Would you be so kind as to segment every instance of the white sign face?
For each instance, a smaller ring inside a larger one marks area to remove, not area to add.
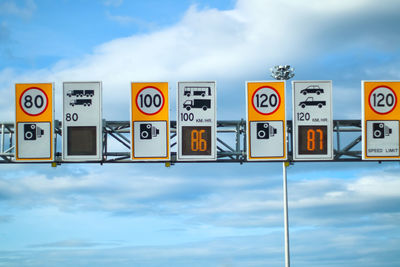
[[[374,112],[382,115],[390,113],[396,106],[397,100],[395,92],[390,87],[384,86],[382,85],[372,90],[369,96],[369,105]]]
[[[148,121],[144,122],[140,121],[133,121],[134,137],[134,146],[135,148],[133,157],[138,158],[163,158],[167,157],[168,149],[168,143],[166,138],[165,138],[167,130],[167,121]]]
[[[63,121],[62,125],[63,147],[63,151],[62,155],[64,161],[102,161],[102,91],[101,82],[63,82]]]
[[[280,95],[279,94],[276,89],[273,88],[268,86],[265,86],[260,88],[255,91],[252,97],[252,104],[255,110],[263,115],[269,115],[273,113],[279,108],[281,101]]]
[[[28,115],[33,116],[37,116],[43,113],[47,108],[49,102],[46,94],[42,89],[38,88],[30,88],[23,92],[20,99],[20,106],[23,112],[24,112]]]
[[[51,157],[51,127],[50,122],[25,122],[27,123],[17,122],[18,132],[18,147],[19,145],[18,154],[18,158],[22,159],[27,158],[35,158],[39,159],[43,158],[46,159]]]
[[[177,159],[182,161],[187,160],[216,160],[216,86],[215,82],[178,82],[177,120],[178,142],[178,155]]]
[[[366,121],[366,130],[368,149],[367,147],[366,155],[369,157],[391,156],[393,157],[400,156],[399,147],[399,123],[398,119],[393,121]]]
[[[286,145],[283,138],[284,134],[283,129],[283,121],[250,121],[250,137],[253,142],[250,142],[250,146],[251,157],[256,157],[260,155],[264,157],[284,157],[284,146]]]
[[[164,105],[165,101],[164,97],[162,93],[159,89],[154,87],[149,86],[144,88],[137,94],[136,99],[136,105],[139,110],[143,113],[147,115],[152,115],[156,114],[160,111],[161,111]]]
[[[292,81],[293,97],[293,139],[294,147],[293,160],[333,160],[333,147],[332,134],[333,130],[332,107],[332,81]]]

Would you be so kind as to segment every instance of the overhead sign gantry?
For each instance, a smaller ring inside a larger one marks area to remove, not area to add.
[[[398,101],[400,93],[400,81],[362,81],[362,134],[363,138],[362,153],[362,158],[365,160],[391,160],[400,158],[399,126],[400,114],[400,105],[398,105]]]
[[[287,160],[286,131],[285,91],[285,81],[261,81],[259,82],[246,82],[247,128],[247,140],[248,148],[247,159],[250,161],[275,160]]]

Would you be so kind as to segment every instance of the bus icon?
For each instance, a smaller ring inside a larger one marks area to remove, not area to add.
[[[203,97],[207,95],[207,96],[211,96],[211,87],[204,87],[192,86],[190,87],[185,87],[184,90],[184,95],[188,97],[192,96],[190,95],[197,96],[201,96]]]

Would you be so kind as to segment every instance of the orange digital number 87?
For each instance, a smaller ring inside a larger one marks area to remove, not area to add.
[[[191,133],[191,150],[194,151],[206,151],[207,149],[207,142],[206,140],[202,138],[202,134],[206,132],[205,131],[204,129],[200,130],[192,130]]]
[[[307,150],[310,151],[314,151],[315,149],[315,139],[316,131],[319,135],[319,141],[320,139],[319,145],[319,149],[322,150],[323,150],[324,146],[323,141],[323,131],[320,129],[315,130],[311,129],[310,128],[307,132]]]

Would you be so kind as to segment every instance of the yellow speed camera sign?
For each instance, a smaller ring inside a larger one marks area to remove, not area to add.
[[[168,87],[168,82],[133,82],[131,85],[131,134],[132,138],[131,153],[131,159],[138,161],[166,161],[170,159],[169,138],[169,110]]]
[[[15,89],[15,105],[16,144],[16,150],[15,161],[53,161],[54,157],[54,143],[53,124],[54,118],[53,95],[53,83],[36,83],[34,84],[16,84]]]
[[[285,81],[262,81],[258,82],[246,82],[247,126],[247,139],[248,149],[247,158],[249,161],[276,160],[286,160],[287,156],[286,145],[286,122],[285,99]]]
[[[398,102],[400,94],[400,81],[362,81],[362,117],[363,151],[362,155],[364,160],[391,160],[400,158],[399,126],[400,114],[400,106]]]

